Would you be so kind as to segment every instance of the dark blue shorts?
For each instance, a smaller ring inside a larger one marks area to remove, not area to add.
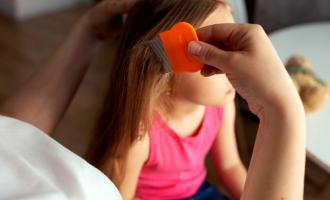
[[[217,189],[209,184],[210,183],[204,182],[195,195],[189,198],[184,199],[187,200],[229,200],[229,198],[220,193]]]

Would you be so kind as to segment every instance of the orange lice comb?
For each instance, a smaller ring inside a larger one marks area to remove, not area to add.
[[[161,32],[157,38],[150,42],[150,46],[151,46],[155,53],[163,62],[164,68],[167,73],[173,71],[174,73],[187,72],[196,72],[202,69],[203,64],[194,58],[189,54],[187,49],[189,42],[198,40],[197,34],[193,26],[188,23],[184,22],[179,22],[174,25],[171,29],[167,31]]]

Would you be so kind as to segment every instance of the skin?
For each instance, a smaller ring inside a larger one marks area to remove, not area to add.
[[[205,106],[213,106],[224,107],[225,110],[222,125],[218,132],[217,138],[211,152],[219,178],[234,199],[240,199],[243,190],[247,172],[241,161],[238,153],[234,129],[235,111],[234,101],[235,91],[225,74],[218,74],[211,77],[205,77],[199,72],[194,73],[184,73],[175,75],[175,83],[171,97],[171,105],[172,109],[168,112],[160,112],[169,127],[182,137],[190,137],[200,125],[203,119],[205,110]],[[144,164],[147,160],[149,155],[149,139],[148,136],[141,142],[137,142],[132,148],[128,156],[127,173],[121,186],[120,190],[123,195],[124,199],[133,199],[137,185],[139,174]],[[230,8],[224,6],[220,6],[200,25],[203,27],[219,23],[234,23]]]
[[[251,109],[261,119],[252,160],[249,168],[246,182],[241,199],[254,200],[303,199],[303,192],[305,157],[305,122],[303,106],[295,89],[270,41],[261,27],[256,25],[219,24],[212,26],[208,26],[198,30],[199,37],[203,42],[194,42],[190,44],[188,49],[192,55],[206,64],[214,67],[206,67],[201,71],[202,75],[207,76],[220,72],[225,73],[229,81],[240,95],[246,99]],[[67,38],[46,65],[36,72],[33,77],[9,98],[1,107],[2,114],[11,116],[32,124],[50,134],[70,103],[86,69],[87,64],[94,52],[102,42],[102,38],[113,37],[120,26],[117,19],[122,14],[128,11],[134,2],[129,0],[118,2],[114,0],[109,0],[103,2],[86,14],[77,24]],[[149,141],[147,137],[132,147],[128,162],[131,163],[143,161],[142,155],[148,152]],[[231,51],[222,50],[217,44],[225,44]],[[119,190],[130,193],[132,189],[123,187]],[[129,176],[137,176],[133,170]],[[228,171],[232,170],[230,163],[227,167]],[[226,115],[228,120],[234,116]],[[228,105],[226,112],[232,107]],[[228,129],[233,126],[228,123]]]

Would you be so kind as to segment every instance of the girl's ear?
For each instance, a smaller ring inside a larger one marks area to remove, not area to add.
[[[172,90],[173,89],[170,88],[166,89],[165,94],[165,96],[171,96],[172,94]]]

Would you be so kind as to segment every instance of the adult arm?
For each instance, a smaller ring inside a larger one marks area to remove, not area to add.
[[[261,26],[257,25],[235,24],[219,24],[199,29],[198,34],[202,42],[191,42],[188,48],[189,52],[207,65],[201,72],[206,76],[213,70],[220,73],[225,73],[237,92],[247,101],[250,108],[260,119],[260,123],[251,163],[249,167],[245,187],[241,199],[255,200],[290,199],[294,200],[303,199],[303,194],[305,159],[305,117],[302,103],[292,81],[286,71],[269,39]]]
[[[28,80],[3,103],[0,109],[2,114],[16,118],[34,125],[47,133],[51,133],[62,117],[73,98],[87,70],[89,64],[94,53],[105,38],[114,37],[118,31],[122,22],[122,14],[128,11],[134,3],[134,0],[126,0],[120,1],[112,0],[108,0],[100,3],[89,11],[81,18],[67,37],[45,65],[36,70]]]

